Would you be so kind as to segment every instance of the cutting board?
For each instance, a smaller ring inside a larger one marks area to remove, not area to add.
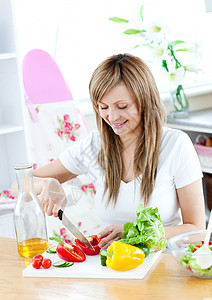
[[[100,255],[90,256],[86,256],[86,261],[79,263],[75,263],[71,267],[61,268],[54,267],[52,266],[48,269],[34,269],[31,264],[27,268],[23,270],[23,276],[28,277],[55,277],[78,278],[106,278],[129,279],[143,279],[147,273],[156,261],[160,255],[162,251],[157,251],[159,252],[149,254],[144,260],[143,264],[134,269],[127,271],[115,271],[109,268],[101,266],[100,259]],[[54,262],[61,260],[56,254],[52,254],[44,253],[42,257],[48,257]]]

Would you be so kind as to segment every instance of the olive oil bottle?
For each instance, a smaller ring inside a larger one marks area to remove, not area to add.
[[[45,214],[38,198],[34,190],[33,179],[33,175],[32,171],[33,169],[31,164],[21,164],[15,166],[16,175],[18,184],[18,195],[16,205],[14,211],[14,219],[18,253],[24,257],[32,257],[37,254],[43,253],[48,247],[48,241],[46,223]]]

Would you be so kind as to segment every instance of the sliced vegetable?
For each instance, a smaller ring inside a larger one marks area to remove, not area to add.
[[[54,245],[52,246],[46,250],[46,252],[51,254],[56,253],[56,251],[57,245]]]
[[[107,255],[103,254],[108,251],[105,251],[107,250],[101,249],[100,252],[100,261],[102,266],[106,266]]]
[[[51,260],[49,258],[45,258],[42,262],[42,267],[46,269],[50,268],[52,264]]]
[[[59,257],[63,260],[70,262],[81,262],[85,261],[86,257],[82,250],[81,250],[75,245],[64,243],[59,243],[56,249],[56,251]]]
[[[196,250],[204,244],[204,241],[203,241],[199,244],[190,244],[187,248],[186,252],[188,252],[188,254],[189,255],[182,255],[180,261],[181,264],[190,271],[194,273],[195,275],[200,276],[212,276],[212,266],[206,269],[202,269],[198,263],[197,265],[196,259],[194,256],[190,256],[189,253],[195,252]],[[212,246],[210,241],[209,243],[209,247],[212,252]]]
[[[61,261],[58,261],[54,263],[53,264],[54,267],[69,267],[73,265],[75,263],[71,262],[68,262],[63,260],[59,260]]]
[[[66,243],[64,241],[56,237],[49,237],[50,240],[53,240],[59,243]]]
[[[107,251],[101,251],[101,255],[105,255],[107,256],[106,265],[110,268],[117,271],[126,271],[135,268],[143,263],[145,255],[144,252],[140,249],[131,245],[125,244],[121,242],[117,241],[114,242],[113,241],[109,247],[108,247]]]
[[[101,240],[101,239],[96,236],[98,235],[93,235],[89,237],[88,236],[88,240],[92,245],[94,249],[94,251],[85,246],[79,239],[75,239],[75,242],[78,247],[80,247],[83,252],[88,255],[96,255],[100,253],[100,247],[98,245]]]

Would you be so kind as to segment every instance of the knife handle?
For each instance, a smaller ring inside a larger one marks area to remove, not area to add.
[[[58,218],[62,221],[63,210],[62,212],[61,208],[58,212]]]

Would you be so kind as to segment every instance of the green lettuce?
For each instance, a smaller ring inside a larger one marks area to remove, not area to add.
[[[137,218],[134,223],[128,222],[123,225],[124,233],[120,241],[121,242],[133,245],[143,244],[152,252],[165,249],[168,241],[164,238],[165,234],[163,225],[159,213],[158,208],[144,208],[142,204],[139,204],[136,210]]]

